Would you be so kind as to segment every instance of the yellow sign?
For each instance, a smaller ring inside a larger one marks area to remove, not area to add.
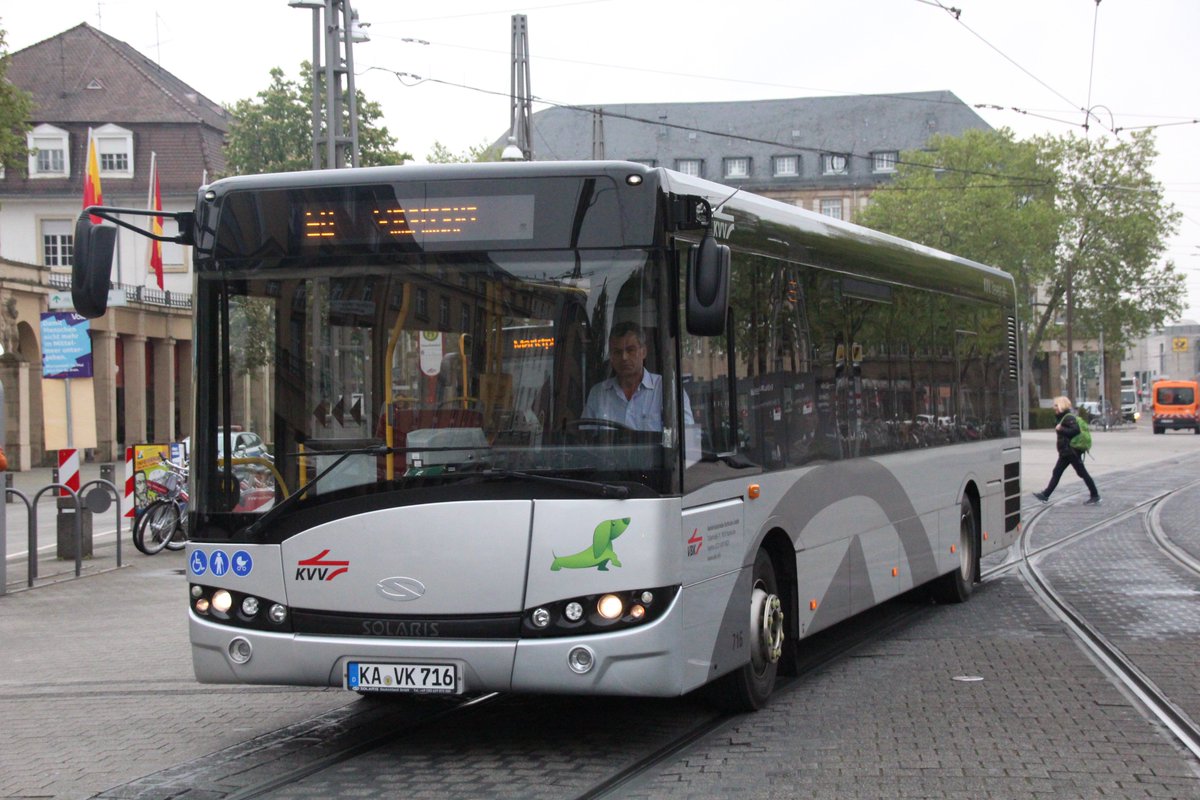
[[[1188,352],[1188,341],[1186,337],[1173,337],[1173,352]]]

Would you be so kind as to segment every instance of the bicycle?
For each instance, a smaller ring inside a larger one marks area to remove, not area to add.
[[[147,555],[157,554],[164,549],[179,550],[185,547],[188,535],[187,518],[188,494],[186,488],[188,471],[186,467],[181,467],[164,460],[163,465],[167,471],[161,482],[164,489],[163,495],[148,505],[138,518],[133,538],[135,546],[139,551]]]

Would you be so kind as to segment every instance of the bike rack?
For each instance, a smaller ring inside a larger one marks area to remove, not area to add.
[[[111,482],[104,479],[95,479],[83,485],[78,493],[64,484],[55,482],[44,487],[30,497],[20,490],[10,487],[4,487],[6,504],[10,496],[16,496],[25,504],[27,511],[28,564],[27,569],[27,588],[31,588],[38,575],[38,539],[37,504],[44,494],[53,490],[59,490],[55,496],[69,496],[74,506],[73,533],[75,548],[75,578],[82,575],[82,513],[84,507],[79,500],[83,490],[93,485],[107,487],[115,501],[116,515],[116,561],[118,569],[123,566],[121,540],[121,498],[116,486]],[[7,594],[7,521],[5,512],[0,511],[0,595]]]

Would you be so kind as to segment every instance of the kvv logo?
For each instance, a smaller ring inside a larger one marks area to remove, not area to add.
[[[326,559],[331,550],[326,549],[312,557],[298,561],[294,580],[301,581],[331,581],[337,576],[347,572],[350,564],[348,560],[338,560]]]

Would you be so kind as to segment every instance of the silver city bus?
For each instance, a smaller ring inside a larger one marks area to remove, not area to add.
[[[360,692],[467,693],[503,691],[675,696],[705,685],[727,706],[753,709],[766,702],[779,671],[792,669],[801,638],[919,585],[952,602],[969,597],[982,555],[1009,545],[1019,523],[1019,417],[1013,280],[998,270],[697,178],[622,161],[393,167],[234,177],[201,188],[194,211],[174,215],[195,256],[196,423],[188,570],[193,661],[198,681],[335,686]],[[92,225],[85,213],[77,226],[76,304],[82,314],[103,314],[113,227]],[[253,430],[271,446],[269,455],[229,459],[231,430]],[[121,225],[129,210],[90,210]]]

